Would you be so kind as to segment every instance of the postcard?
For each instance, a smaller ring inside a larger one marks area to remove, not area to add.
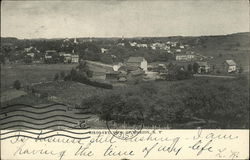
[[[30,1],[26,0],[15,1],[5,0],[1,2],[1,45],[0,60],[1,64],[0,129],[0,159],[7,160],[71,160],[75,159],[106,160],[189,160],[197,159],[202,160],[249,160],[249,57],[250,53],[249,10],[249,1],[245,0],[176,0],[157,0],[153,1],[143,0],[84,0],[80,1],[58,0],[53,1],[41,0]]]

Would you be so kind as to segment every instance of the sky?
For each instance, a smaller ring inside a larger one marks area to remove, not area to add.
[[[105,1],[91,0],[77,1],[79,0],[69,1],[64,0],[48,1],[43,0],[37,1],[10,1],[4,0],[1,5],[1,37],[34,38],[57,38],[90,37],[141,37],[186,36],[215,35],[228,34],[240,32],[249,32],[249,0],[180,0],[176,1],[172,0],[156,0],[152,1],[146,0],[107,0]]]

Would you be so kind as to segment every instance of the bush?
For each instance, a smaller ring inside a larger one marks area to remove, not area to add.
[[[63,79],[65,78],[65,73],[66,72],[62,71],[60,73],[60,78]]]
[[[19,80],[15,80],[13,84],[13,87],[18,90],[21,88],[21,82]]]
[[[59,74],[57,72],[54,77],[54,81],[57,81],[59,78]]]

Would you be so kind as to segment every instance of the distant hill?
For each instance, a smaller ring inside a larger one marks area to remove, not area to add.
[[[1,45],[4,43],[15,43],[19,40],[17,38],[13,37],[1,37]]]

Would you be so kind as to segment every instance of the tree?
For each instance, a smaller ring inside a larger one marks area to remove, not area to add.
[[[193,71],[193,67],[192,64],[188,64],[187,68],[189,72],[192,72]]]
[[[193,69],[194,73],[198,73],[199,68],[199,64],[198,63],[194,63],[193,65]]]
[[[59,74],[57,72],[54,77],[54,81],[57,81],[59,78]]]
[[[239,73],[242,73],[243,71],[243,67],[240,67],[239,69]]]
[[[32,63],[32,57],[30,56],[26,56],[24,60],[25,63],[28,64]]]
[[[70,79],[72,80],[76,80],[77,76],[77,73],[76,69],[72,68],[70,72]]]
[[[77,69],[79,69],[79,71],[83,74],[85,74],[85,78],[87,76],[88,77],[92,77],[92,73],[89,69],[89,66],[88,66],[86,61],[81,61],[79,65],[78,64]]]
[[[13,84],[13,87],[18,90],[21,88],[21,84],[19,80],[15,80]]]
[[[107,64],[112,64],[113,62],[112,56],[109,54],[104,54],[106,55],[102,54],[100,57],[100,61]]]
[[[62,71],[60,73],[60,78],[63,79],[65,78],[65,73],[66,72]]]

